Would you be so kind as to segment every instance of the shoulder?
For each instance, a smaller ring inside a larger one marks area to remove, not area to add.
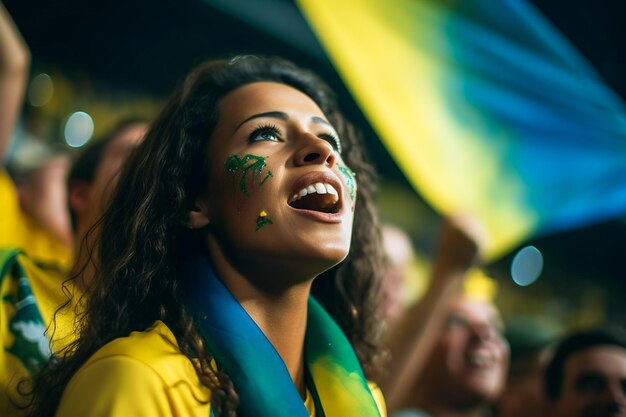
[[[161,416],[166,416],[174,413],[166,413],[169,409],[163,382],[157,373],[140,361],[133,358],[122,356],[111,356],[92,361],[80,368],[66,387],[56,414],[65,417],[86,415],[97,416],[120,416],[129,415],[146,416],[150,415]]]
[[[180,351],[175,337],[169,328],[162,321],[156,321],[150,328],[140,332],[132,332],[129,336],[116,339],[106,345],[93,355],[84,366],[88,367],[99,362],[123,358],[134,361],[149,369],[162,380],[165,385],[170,386],[184,381],[196,384],[200,384],[191,360]]]
[[[133,332],[129,336],[117,339],[107,344],[92,356],[78,371],[67,386],[62,398],[58,412],[59,416],[78,416],[88,412],[92,415],[122,416],[129,415],[145,416],[156,415],[208,415],[209,410],[210,392],[201,385],[190,360],[180,352],[173,334],[162,322],[157,321],[153,326],[143,332]]]
[[[6,170],[4,168],[0,168],[0,207],[5,215],[4,217],[9,217],[13,218],[20,213],[18,195],[14,185]]]
[[[59,347],[71,339],[71,325],[73,316],[71,312],[58,314],[54,324],[46,336],[46,329],[58,307],[67,299],[62,290],[62,274],[57,271],[48,271],[38,267],[27,257],[18,250],[10,248],[0,248],[0,269],[2,284],[0,288],[0,343],[4,349],[0,356],[0,369],[9,362],[16,362],[7,372],[0,372],[0,380],[25,376],[49,360],[50,355],[49,336],[53,334],[53,349]]]
[[[68,295],[63,288],[66,277],[63,271],[53,266],[42,265],[23,253],[11,248],[0,248],[0,267],[2,284],[0,290],[3,306],[7,309],[16,314],[23,308],[33,310],[28,318],[30,322],[37,321],[33,315],[40,319],[44,328],[51,322],[54,315],[60,306],[69,301]],[[68,310],[56,316],[56,328],[64,331],[55,334],[55,340],[62,334],[66,335],[70,333],[64,330],[70,328],[73,318],[73,313]],[[68,284],[68,291],[80,296],[72,286]],[[8,319],[13,314],[9,314]]]
[[[2,282],[3,293],[8,292],[13,285],[16,288],[26,286],[28,287],[28,291],[48,302],[53,303],[54,310],[63,302],[67,301],[68,297],[63,291],[63,284],[66,280],[67,270],[61,267],[57,264],[48,264],[39,262],[28,255],[20,248],[15,246],[4,246],[0,245],[0,282]]]
[[[0,279],[2,283],[0,287],[0,415],[17,415],[16,404],[23,404],[24,400],[18,393],[18,383],[35,371],[50,358],[50,344],[45,332],[54,312],[64,297],[61,290],[62,278],[60,272],[51,272],[39,267],[16,248],[0,247]],[[71,316],[66,314],[59,314],[55,328],[53,346],[55,348],[71,338]]]
[[[50,265],[55,265],[60,268],[67,269],[71,266],[72,254],[71,248],[64,245],[22,210],[19,201],[18,195],[13,182],[6,171],[0,167],[0,223],[0,247],[7,247],[11,246],[21,248],[32,258]]]

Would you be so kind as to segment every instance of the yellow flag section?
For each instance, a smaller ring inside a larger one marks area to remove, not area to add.
[[[500,161],[488,157],[499,143],[505,143],[509,134],[505,126],[482,123],[462,97],[455,97],[447,83],[448,62],[452,53],[445,31],[449,12],[446,1],[384,0],[298,0],[299,5],[356,100],[394,159],[412,184],[436,210],[445,215],[460,212],[474,215],[484,223],[488,236],[488,242],[485,255],[489,258],[496,257],[520,243],[535,227],[536,217],[523,201],[524,185],[515,172]],[[476,121],[471,131],[455,121],[459,115],[451,112],[453,107],[463,118]],[[481,141],[482,134],[501,137],[502,141]]]

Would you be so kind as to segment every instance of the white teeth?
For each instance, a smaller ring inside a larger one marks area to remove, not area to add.
[[[333,186],[329,184],[325,184],[325,187],[328,194],[332,194],[333,195],[338,196],[338,193]]]
[[[314,184],[316,190],[318,194],[325,194],[327,193],[326,188],[323,183],[318,183]]]
[[[332,185],[319,182],[308,186],[302,189],[291,197],[288,202],[289,204],[302,198],[307,195],[312,194],[329,194],[335,197],[329,202],[331,206],[338,201],[338,193],[336,189]]]
[[[492,355],[487,352],[481,351],[470,352],[466,357],[467,363],[475,367],[484,368],[489,366],[493,363],[494,359]]]

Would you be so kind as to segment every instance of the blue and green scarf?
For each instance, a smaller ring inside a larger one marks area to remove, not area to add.
[[[192,256],[187,263],[186,302],[194,317],[218,366],[228,374],[240,399],[237,415],[247,417],[308,417],[309,415],[284,363],[272,344],[253,320],[215,274],[205,256]],[[308,315],[304,350],[307,378],[307,387],[314,398],[317,416],[339,417],[381,417],[355,353],[346,337],[336,323],[314,298],[310,297],[308,303]]]

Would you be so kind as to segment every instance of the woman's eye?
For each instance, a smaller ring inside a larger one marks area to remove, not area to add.
[[[279,142],[279,131],[277,127],[273,126],[264,126],[254,130],[250,135],[249,140],[250,143],[262,141],[266,141]]]
[[[339,154],[342,151],[341,142],[338,137],[332,134],[320,134],[319,137],[327,141],[333,146],[334,150],[338,152]]]

